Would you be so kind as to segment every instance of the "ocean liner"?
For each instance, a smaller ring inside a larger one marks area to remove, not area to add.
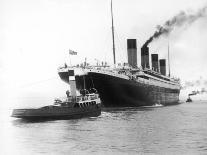
[[[179,104],[180,83],[179,79],[171,78],[170,75],[166,75],[166,59],[159,59],[157,54],[151,54],[151,64],[149,61],[149,49],[145,44],[141,49],[141,65],[139,68],[137,65],[137,43],[136,39],[127,39],[127,47],[128,63],[124,63],[123,65],[116,65],[115,52],[114,32],[113,17],[112,2],[111,0],[112,33],[114,66],[110,68],[107,64],[103,63],[101,65],[91,66],[85,62],[84,65],[70,66],[61,67],[58,69],[58,73],[61,79],[67,83],[69,83],[69,79],[68,70],[74,70],[75,72],[76,85],[78,90],[85,89],[89,89],[95,87],[100,95],[101,100],[103,106],[108,107],[130,107],[147,106],[151,106],[157,104],[168,105]],[[168,54],[169,56],[169,49]]]

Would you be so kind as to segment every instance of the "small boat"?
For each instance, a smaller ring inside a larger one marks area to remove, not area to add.
[[[189,96],[186,101],[187,102],[192,102],[192,100]]]
[[[86,117],[96,117],[100,115],[101,113],[101,101],[96,89],[94,88],[90,89],[89,91],[85,89],[81,90],[79,95],[76,94],[76,85],[75,78],[70,76],[70,84],[71,96],[69,91],[66,91],[66,93],[67,97],[63,99],[55,99],[54,104],[38,108],[26,109],[14,109],[12,113],[11,117],[36,120],[36,119],[40,120],[41,119],[72,119]],[[73,73],[75,71],[69,71]]]
[[[101,113],[101,102],[98,94],[96,93],[89,93],[91,94],[82,95],[75,97],[75,98],[71,96],[68,97],[62,101],[61,99],[55,99],[54,105],[50,105],[34,109],[14,109],[12,113],[12,117],[28,119],[69,119],[85,117],[95,117],[100,115]]]

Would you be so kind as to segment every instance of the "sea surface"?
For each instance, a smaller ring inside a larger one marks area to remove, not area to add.
[[[207,101],[198,101],[190,103],[184,103],[176,106],[158,107],[136,108],[130,108],[124,109],[120,108],[112,109],[107,109],[102,112],[101,116],[95,117],[71,120],[60,120],[36,122],[30,122],[19,119],[9,118],[10,113],[5,112],[1,113],[0,125],[0,147],[1,145],[0,154],[30,155],[35,154],[50,154],[48,155],[58,154],[137,154],[207,154]]]

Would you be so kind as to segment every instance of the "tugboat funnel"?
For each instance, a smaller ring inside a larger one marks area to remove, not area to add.
[[[74,70],[69,70],[68,72],[69,76],[69,80],[71,95],[72,97],[76,97],[77,96],[76,91],[76,83],[75,79]]]

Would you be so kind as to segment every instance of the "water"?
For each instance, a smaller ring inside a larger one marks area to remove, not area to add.
[[[125,110],[121,109],[109,109],[103,112],[101,116],[97,117],[72,120],[62,120],[39,122],[29,122],[18,119],[14,119],[7,116],[2,117],[0,130],[1,132],[0,154],[13,154],[17,155],[28,154],[207,154],[207,102],[194,102],[192,103],[186,103],[174,106],[146,108],[129,108]]]

